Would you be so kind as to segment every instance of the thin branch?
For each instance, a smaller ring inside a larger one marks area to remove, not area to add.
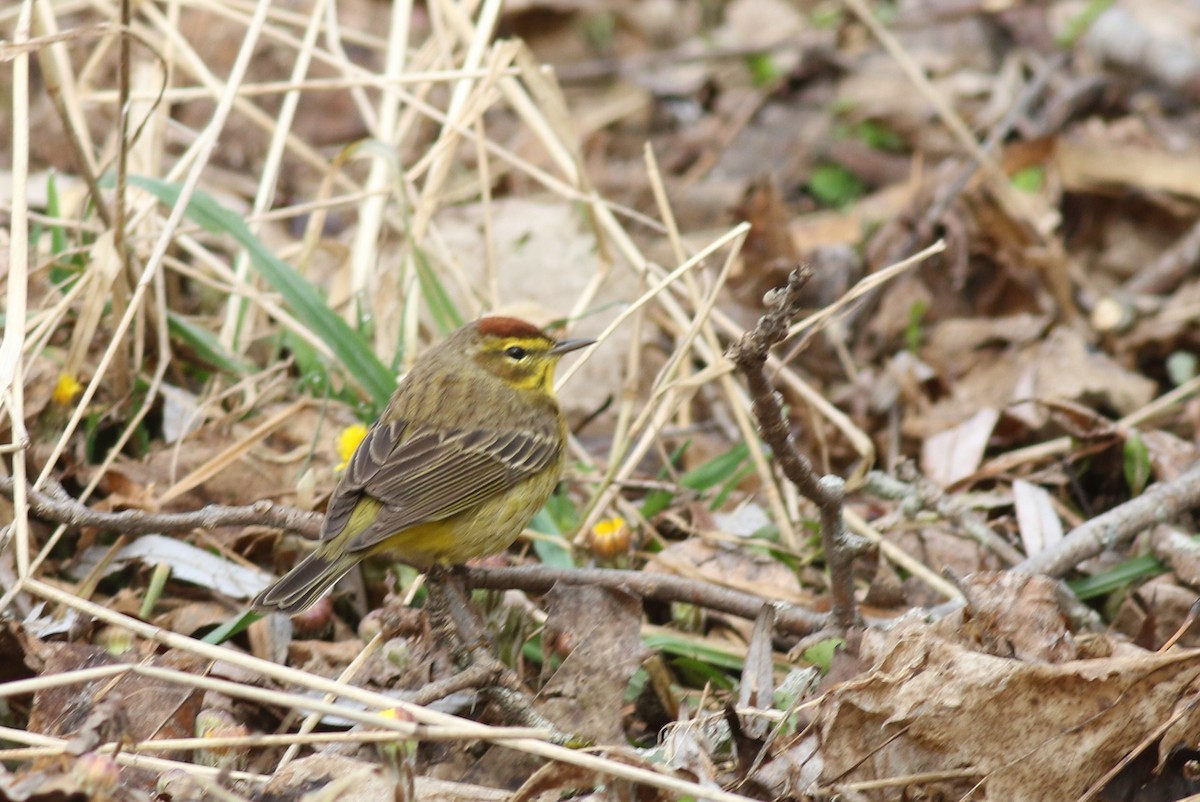
[[[1200,260],[1200,221],[1196,221],[1186,233],[1151,262],[1134,273],[1121,289],[1131,294],[1163,294],[1172,292],[1189,274]]]
[[[878,497],[899,501],[902,514],[907,518],[913,518],[920,510],[929,510],[958,527],[984,547],[989,549],[1008,566],[1016,565],[1024,559],[1023,555],[988,526],[984,517],[972,509],[958,496],[947,495],[944,490],[923,476],[913,474],[910,481],[892,476],[879,471],[870,471],[865,480],[864,489]]]
[[[76,528],[85,526],[135,535],[141,534],[188,531],[198,528],[210,529],[229,526],[263,525],[291,530],[312,538],[318,536],[323,519],[323,515],[280,505],[264,500],[240,507],[209,505],[197,511],[181,513],[151,513],[135,510],[116,512],[102,512],[91,509],[68,496],[59,486],[51,492],[28,490],[30,514],[40,519]],[[12,477],[0,477],[0,493],[11,499],[15,482]]]
[[[853,592],[853,560],[864,548],[859,538],[847,532],[842,512],[845,486],[841,478],[833,475],[819,476],[810,461],[797,448],[784,412],[782,395],[775,390],[767,376],[765,366],[770,349],[786,338],[791,321],[801,310],[801,290],[813,274],[810,268],[801,265],[791,273],[785,286],[769,292],[764,299],[768,311],[753,330],[744,334],[728,355],[744,375],[753,400],[753,409],[762,438],[772,450],[774,457],[786,476],[804,496],[817,505],[820,515],[822,540],[829,569],[833,624],[843,630],[856,625],[859,619]]]
[[[517,568],[491,569],[467,569],[464,576],[469,586],[486,589],[520,589],[535,593],[545,593],[558,581],[587,584],[624,590],[658,601],[691,603],[721,612],[753,620],[765,602],[775,605],[780,631],[804,635],[826,626],[828,616],[785,602],[768,600],[756,595],[671,575],[600,569],[555,569],[544,566],[525,566]],[[87,526],[134,535],[152,533],[183,532],[198,528],[259,525],[286,529],[311,537],[317,537],[323,518],[320,513],[306,512],[265,501],[239,507],[210,505],[196,512],[154,514],[138,511],[107,513],[93,510],[71,498],[56,484],[49,492],[29,490],[30,514],[40,519],[77,528]],[[14,483],[11,477],[0,477],[0,494],[11,498]]]
[[[626,591],[658,602],[682,602],[751,620],[756,619],[764,604],[771,604],[776,610],[776,625],[781,632],[804,635],[820,630],[828,623],[828,616],[784,601],[765,599],[761,596],[679,576],[651,572],[610,569],[584,569],[556,568],[541,564],[507,568],[466,568],[463,574],[464,582],[471,588],[500,590],[517,589],[536,594],[546,593],[558,582],[590,585]]]
[[[1076,527],[1052,548],[1031,556],[1016,566],[1014,570],[1058,576],[1065,574],[1082,561],[1125,543],[1140,532],[1156,524],[1171,521],[1187,510],[1200,506],[1200,461],[1172,481],[1153,484],[1142,494]]]

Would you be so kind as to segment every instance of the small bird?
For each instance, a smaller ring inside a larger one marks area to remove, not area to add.
[[[253,600],[257,609],[295,614],[309,608],[355,565],[369,556],[385,551],[422,570],[498,553],[508,547],[545,503],[559,480],[565,459],[567,427],[554,393],[554,370],[562,355],[596,342],[588,339],[556,340],[532,324],[511,317],[485,317],[464,326],[419,357],[349,461],[344,474],[332,494],[316,550]]]

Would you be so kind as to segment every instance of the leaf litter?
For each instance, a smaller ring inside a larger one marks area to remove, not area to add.
[[[478,687],[461,687],[427,708],[460,716],[458,734],[378,744],[353,688],[401,701],[460,674],[459,656],[429,627],[416,574],[402,565],[376,564],[302,619],[256,621],[214,662],[190,643],[156,647],[133,619],[198,639],[237,614],[242,600],[305,548],[302,539],[264,525],[157,533],[121,540],[104,526],[55,527],[0,499],[7,530],[0,556],[5,625],[0,641],[0,799],[681,798],[1177,799],[1196,793],[1195,528],[1186,503],[1144,532],[1110,532],[1071,564],[1067,583],[1007,569],[1073,547],[1072,533],[1161,483],[1186,480],[1197,456],[1196,57],[1200,18],[1186,3],[900,4],[863,16],[857,3],[519,3],[469,16],[448,4],[338,3],[338,25],[300,45],[325,3],[271,9],[260,29],[238,4],[189,9],[175,22],[153,5],[134,10],[137,131],[130,178],[159,197],[130,193],[131,227],[114,238],[111,185],[87,173],[111,162],[119,129],[116,39],[86,29],[115,21],[107,9],[47,4],[35,30],[38,77],[28,108],[0,118],[5,142],[24,129],[34,174],[0,179],[6,324],[22,361],[23,408],[5,398],[5,443],[31,433],[28,452],[5,451],[5,471],[45,490],[40,472],[97,511],[161,513],[262,500],[319,511],[337,476],[339,432],[372,416],[393,375],[456,320],[499,309],[595,336],[678,262],[750,220],[724,285],[715,286],[725,254],[687,271],[618,325],[561,393],[577,438],[566,483],[538,522],[536,538],[490,564],[618,565],[763,599],[757,621],[711,612],[700,603],[652,601],[584,582],[474,596],[493,648],[531,693],[528,711],[594,746],[577,754],[483,743],[467,725],[511,726],[513,713]],[[720,379],[723,349],[762,314],[762,298],[801,260],[816,268],[806,301],[815,311],[840,301],[857,282],[941,238],[946,251],[859,298],[774,366],[798,444],[823,469],[852,478],[847,511],[882,534],[853,575],[866,628],[799,638],[780,629],[772,603],[826,610],[829,588],[813,510],[751,448],[735,463],[726,456],[752,439],[746,395]],[[233,102],[182,228],[164,229],[187,163],[226,91]],[[224,85],[243,42],[262,33],[244,82]],[[143,296],[131,294],[161,235],[172,240]],[[316,711],[315,677],[341,681],[339,707]],[[109,360],[109,334],[132,299],[137,317]],[[873,466],[899,485],[880,495],[857,484]],[[31,262],[13,261],[16,225],[33,233]],[[19,9],[0,11],[0,40],[17,42]],[[844,415],[836,421],[798,388],[812,387]],[[255,658],[299,669],[283,679]],[[160,55],[173,67],[163,98]],[[99,620],[89,600],[124,618]],[[945,573],[960,600],[932,584]],[[620,536],[594,537],[601,518]]]

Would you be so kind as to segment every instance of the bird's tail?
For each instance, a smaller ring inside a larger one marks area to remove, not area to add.
[[[319,549],[307,557],[280,579],[257,596],[252,603],[255,608],[265,611],[277,611],[291,615],[304,611],[319,599],[361,559],[355,555],[340,555],[329,559]]]

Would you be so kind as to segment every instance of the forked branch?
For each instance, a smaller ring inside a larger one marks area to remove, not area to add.
[[[859,624],[859,618],[853,591],[853,562],[866,543],[846,530],[843,516],[844,480],[834,475],[819,476],[810,461],[797,447],[784,412],[782,395],[775,390],[767,376],[765,366],[770,349],[785,340],[791,320],[801,311],[801,290],[813,274],[808,266],[801,266],[792,271],[786,284],[767,293],[764,299],[767,310],[754,329],[746,333],[728,352],[728,356],[745,376],[752,398],[754,414],[764,441],[771,449],[784,475],[819,509],[822,541],[830,576],[831,614],[833,625],[844,630]]]

